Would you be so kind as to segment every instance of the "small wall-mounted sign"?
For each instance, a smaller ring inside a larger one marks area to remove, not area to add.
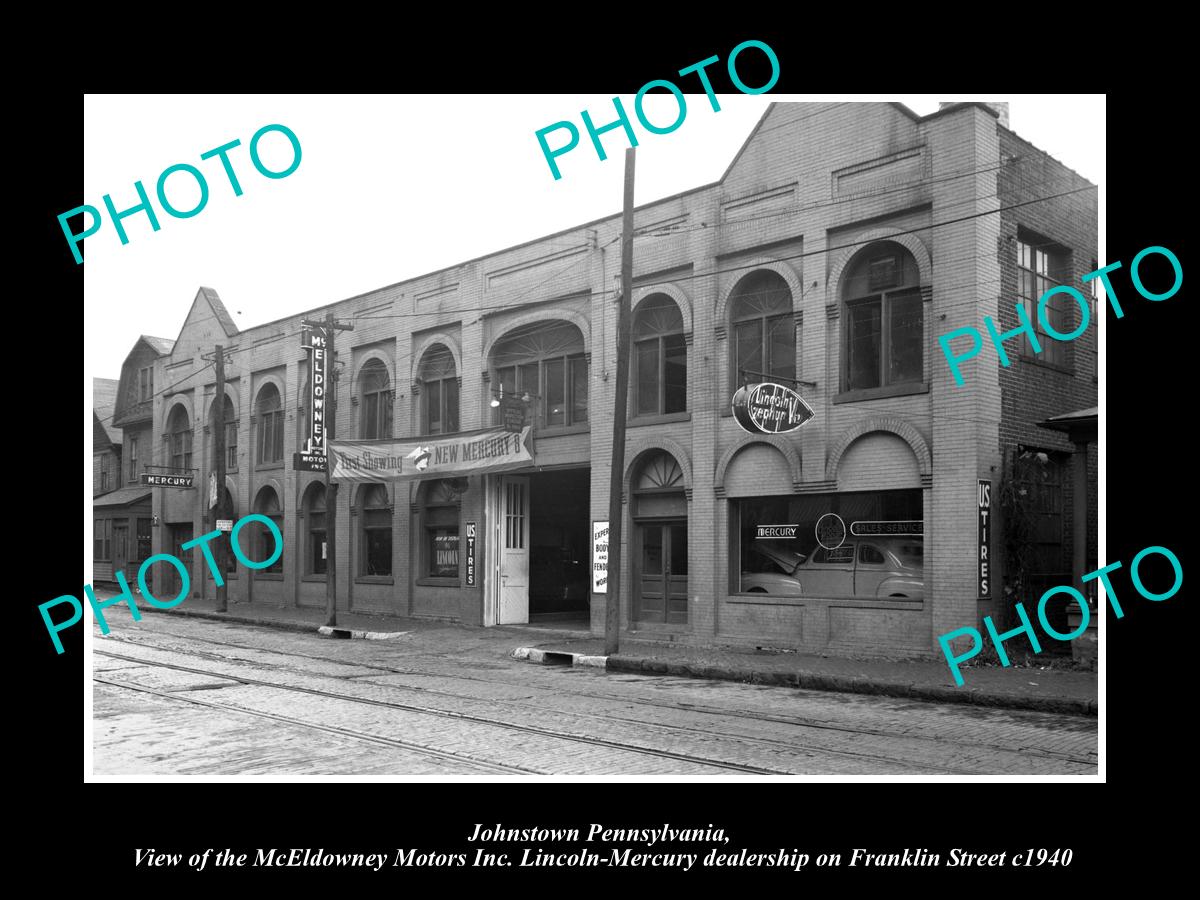
[[[607,594],[609,545],[609,536],[610,530],[608,521],[593,521],[592,585],[592,593]]]
[[[476,584],[476,522],[466,522],[466,557],[465,561],[466,571],[466,577],[465,581],[467,587],[474,587]]]
[[[229,519],[216,519],[216,530],[224,532],[232,532],[233,520]]]
[[[755,539],[794,539],[797,535],[800,525],[757,525],[756,530]]]
[[[181,488],[192,488],[194,483],[194,475],[162,475],[143,472],[139,477],[141,485]]]
[[[989,520],[991,512],[990,506],[991,502],[990,496],[991,484],[990,480],[978,480],[978,594],[979,598],[985,599],[990,597],[989,553],[991,545],[990,536],[991,529]]]
[[[294,454],[294,463],[293,467],[295,471],[325,472],[328,465],[328,456],[323,452],[298,452]]]
[[[923,521],[917,520],[898,520],[894,521],[860,521],[852,522],[850,526],[850,533],[855,536],[875,536],[904,535],[919,536],[923,535]]]

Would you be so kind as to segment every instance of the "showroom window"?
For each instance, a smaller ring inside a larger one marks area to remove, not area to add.
[[[325,576],[327,571],[326,486],[318,481],[310,484],[305,493],[304,503],[306,540],[305,575]]]
[[[465,480],[445,479],[431,482],[426,486],[425,502],[423,507],[424,527],[424,572],[426,577],[431,578],[458,580],[460,569],[460,507],[461,493],[466,488]]]
[[[923,550],[923,503],[921,489],[887,491],[776,496],[731,500],[731,591],[736,594],[827,598],[848,597],[878,599],[924,599]]]
[[[391,577],[392,573],[392,509],[388,488],[381,484],[364,484],[359,489],[360,551],[359,576]]]
[[[283,514],[278,495],[272,486],[264,486],[259,491],[255,500],[254,512],[265,516],[273,522],[281,535],[283,532]],[[254,528],[256,553],[252,559],[259,562],[270,559],[276,550],[276,538],[270,529],[262,523],[256,521],[251,523]],[[272,564],[266,568],[253,570],[256,577],[269,576],[282,577],[284,555],[282,551]]]

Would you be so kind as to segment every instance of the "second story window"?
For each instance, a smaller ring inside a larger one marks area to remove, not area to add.
[[[127,443],[128,465],[128,479],[130,482],[137,481],[139,473],[138,466],[139,439],[137,435],[128,436]]]
[[[137,401],[141,402],[149,400],[153,395],[153,366],[140,368],[138,372],[138,390]]]
[[[183,472],[192,468],[192,452],[193,434],[186,409],[181,405],[176,405],[173,409],[169,418],[168,431],[169,454],[171,467],[178,472]]]
[[[449,349],[441,344],[434,344],[423,354],[419,374],[421,393],[422,421],[423,433],[432,435],[457,432],[459,428],[459,386],[454,359]]]
[[[257,424],[257,461],[261,464],[269,464],[281,462],[283,457],[284,420],[281,397],[275,385],[268,383],[259,392],[256,408]]]
[[[1035,330],[1041,353],[1035,353],[1027,336],[1021,335],[1021,356],[1035,358],[1056,366],[1068,366],[1067,343],[1049,336],[1038,314],[1039,300],[1044,293],[1060,283],[1057,274],[1062,270],[1063,256],[1044,242],[1032,243],[1026,240],[1017,240],[1018,264],[1018,291],[1020,300]],[[1068,295],[1058,294],[1047,300],[1044,316],[1053,330],[1061,334],[1068,334],[1075,330],[1075,303]]]
[[[682,315],[673,300],[665,295],[656,295],[642,301],[635,312],[633,325],[634,361],[633,379],[635,403],[634,414],[640,416],[662,415],[686,411],[687,402],[687,358]]]
[[[576,325],[558,321],[528,325],[514,330],[498,343],[492,353],[493,388],[498,394],[502,387],[505,397],[521,397],[530,394],[530,411],[536,411],[544,427],[564,427],[588,422],[588,366],[582,335]],[[495,422],[500,423],[502,413],[497,412]]]
[[[845,357],[843,375],[844,390],[863,390],[910,383],[919,384],[923,378],[924,309],[916,260],[906,248],[894,242],[882,241],[864,247],[847,267],[843,281]]]
[[[224,406],[223,413],[225,433],[226,463],[227,470],[236,470],[238,455],[238,424],[232,401],[227,395],[224,400]]]
[[[734,366],[733,381],[735,385],[778,378],[789,387],[796,374],[796,336],[790,288],[782,277],[771,270],[758,270],[744,276],[735,287],[730,299],[733,362]]]
[[[362,368],[359,376],[362,413],[360,438],[366,440],[392,438],[393,434],[393,394],[387,369],[383,362],[377,359],[370,359]]]

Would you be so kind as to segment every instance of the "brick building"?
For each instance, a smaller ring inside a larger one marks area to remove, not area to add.
[[[1073,282],[1096,265],[1096,193],[1085,180],[1008,130],[1005,110],[967,102],[921,118],[899,104],[772,104],[719,182],[640,206],[635,213],[635,285],[624,499],[624,627],[673,640],[901,654],[934,652],[938,634],[977,620],[1005,600],[1005,512],[993,503],[987,595],[980,592],[980,481],[998,496],[1032,497],[1037,508],[1013,507],[1036,531],[1037,553],[1023,562],[1024,584],[1070,575],[1071,479],[1060,474],[1076,446],[1039,422],[1096,404],[1095,330],[1069,345],[1045,340],[1040,354],[1010,339],[1011,368],[1002,368],[990,347],[963,367],[966,386],[955,385],[936,339],[990,315],[1012,329],[1018,298],[1036,298],[1051,281]],[[328,540],[323,476],[293,468],[310,416],[300,321],[330,312],[356,329],[338,335],[335,440],[420,439],[434,449],[450,435],[492,430],[516,398],[533,429],[532,462],[522,470],[340,486],[336,521],[338,607],[482,624],[563,618],[603,629],[604,595],[591,592],[593,523],[608,520],[620,218],[616,215],[239,333],[214,290],[201,288],[174,344],[141,338],[123,372],[117,420],[146,464],[194,472],[205,486],[212,466],[214,371],[201,357],[221,342],[230,353],[222,415],[233,517],[257,511],[277,522],[285,538],[282,558],[265,570],[230,568],[230,601],[319,607],[324,605]],[[815,418],[790,435],[751,435],[731,416],[730,397],[745,380],[797,383]],[[214,527],[205,490],[153,489],[153,552],[179,552],[181,543]],[[199,553],[189,554],[194,592],[212,596],[212,580]],[[245,530],[242,543],[254,560],[271,555],[269,537]],[[831,513],[851,532],[818,542],[816,525]],[[1078,310],[1051,310],[1063,332]],[[1095,502],[1090,503],[1090,560],[1095,556]],[[145,368],[161,390],[138,393]],[[797,525],[783,540],[762,525]]]

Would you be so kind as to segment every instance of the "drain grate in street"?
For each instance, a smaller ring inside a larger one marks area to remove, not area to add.
[[[544,651],[542,661],[543,665],[554,665],[573,666],[573,654],[564,652],[550,651]]]

